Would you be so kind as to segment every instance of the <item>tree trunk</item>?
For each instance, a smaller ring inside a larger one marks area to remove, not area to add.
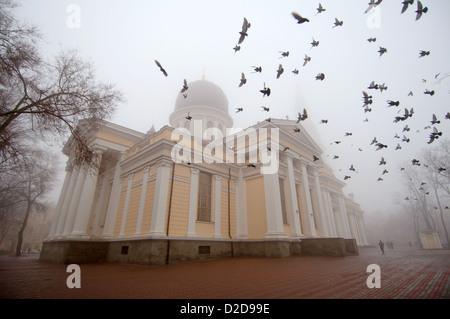
[[[23,234],[26,227],[28,218],[31,210],[32,203],[29,201],[28,200],[25,216],[22,225],[18,233],[18,240],[16,248],[16,255],[14,255],[18,257],[21,256],[22,245],[23,241]]]

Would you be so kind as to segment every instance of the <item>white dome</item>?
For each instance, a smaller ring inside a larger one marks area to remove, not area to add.
[[[205,80],[199,80],[187,84],[188,88],[186,91],[178,93],[174,109],[169,118],[170,125],[174,127],[183,127],[192,129],[191,125],[194,120],[203,120],[204,129],[211,127],[216,127],[223,131],[226,128],[231,128],[234,122],[228,112],[228,99],[220,87],[213,83]],[[187,121],[185,117],[189,114],[193,121]]]
[[[228,100],[221,88],[215,84],[211,82],[204,80],[199,80],[194,82],[188,83],[188,89],[183,93],[180,92],[177,97],[175,105],[175,110],[179,110],[186,107],[195,106],[211,107],[222,111],[228,114]]]

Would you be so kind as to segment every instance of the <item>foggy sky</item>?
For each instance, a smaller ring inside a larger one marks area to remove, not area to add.
[[[202,75],[222,88],[228,98],[230,114],[233,118],[235,128],[245,128],[269,117],[296,119],[297,113],[306,108],[310,118],[302,124],[323,149],[322,157],[333,169],[338,179],[351,175],[344,190],[345,194],[354,193],[355,199],[366,213],[376,210],[389,213],[395,210],[392,193],[400,191],[399,165],[410,162],[423,148],[431,147],[427,143],[430,130],[425,130],[434,112],[441,120],[439,127],[444,136],[449,133],[450,120],[442,119],[450,109],[450,43],[448,39],[450,0],[421,1],[429,10],[419,21],[415,20],[416,3],[401,15],[402,1],[383,1],[378,10],[365,14],[368,1],[320,1],[327,11],[316,15],[319,1],[252,1],[248,0],[216,1],[112,1],[108,0],[82,1],[22,0],[15,11],[18,17],[38,26],[45,37],[42,53],[49,58],[65,48],[78,48],[81,55],[94,63],[99,80],[113,83],[124,93],[126,100],[118,109],[112,122],[143,132],[148,131],[153,124],[157,130],[167,124],[184,79],[189,82],[201,79]],[[244,17],[252,24],[239,52],[234,52]],[[72,3],[80,9],[80,28],[70,28],[67,22],[73,11],[66,12]],[[393,123],[394,117],[405,108],[414,108],[416,114],[405,122]],[[362,90],[373,96],[372,113],[363,113]],[[376,182],[383,169],[377,165],[382,156],[387,160],[389,173],[382,176],[383,182]],[[366,89],[372,80],[379,84],[386,83],[388,90],[383,92]],[[299,26],[291,15],[292,10],[311,20]],[[389,148],[378,151],[370,143],[375,137]],[[273,90],[271,97],[264,97],[258,92],[265,84]],[[170,76],[164,77],[155,64],[154,59],[159,60]],[[409,137],[412,142],[406,143],[394,138],[395,133]],[[241,72],[245,73],[248,84],[238,88]],[[286,71],[276,80],[276,71],[280,62]],[[400,101],[400,106],[388,108],[386,100]],[[342,27],[332,28],[336,17],[344,22]],[[322,71],[326,76],[325,81],[316,81],[315,76]],[[380,58],[378,51],[381,45],[389,51]],[[430,56],[418,58],[421,50],[431,51]],[[321,42],[317,48],[311,48],[312,37]],[[434,96],[423,95],[425,89],[437,91]],[[263,73],[253,73],[253,66],[262,66]],[[271,113],[261,112],[261,105],[270,106]],[[281,58],[280,51],[290,51],[289,57]],[[410,133],[401,132],[406,123],[411,129]],[[305,54],[312,58],[303,68]],[[352,163],[356,167],[357,173],[347,170]],[[244,107],[244,112],[235,114],[236,107]],[[375,44],[367,42],[369,37],[377,37]],[[319,124],[321,119],[329,119],[329,124]],[[62,171],[66,159],[61,155]],[[394,150],[398,142],[403,150]],[[353,136],[345,137],[345,132],[351,132]],[[297,67],[299,75],[291,73]],[[62,186],[56,186],[57,195]],[[339,160],[331,159],[338,154]]]

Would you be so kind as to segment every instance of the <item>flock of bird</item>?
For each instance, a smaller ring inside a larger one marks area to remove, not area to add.
[[[403,108],[403,114],[397,113],[393,120],[394,123],[405,122],[401,136],[396,132],[394,138],[398,140],[395,150],[402,150],[401,143],[410,143],[410,138],[406,136],[410,130],[407,122],[414,114],[414,108]],[[386,83],[378,84],[373,81],[367,87],[362,90],[363,109],[364,113],[368,113],[372,112],[372,106],[374,102],[373,97],[369,90],[380,91],[380,94],[389,89]],[[442,136],[442,132],[438,130],[437,125],[441,123],[435,113],[430,116],[430,125],[424,128],[431,130],[427,144],[431,144]],[[251,23],[244,17],[243,23],[241,28],[237,42],[233,49],[235,54],[242,49],[245,40],[249,35],[249,31],[251,27]],[[295,22],[300,25],[311,22],[309,19],[294,11],[290,13]],[[416,20],[417,21],[428,12],[428,7],[424,7],[420,1],[417,1]],[[387,162],[382,155],[378,165],[383,167],[381,174],[376,181],[383,181],[383,175],[390,173],[385,167]],[[388,148],[388,145],[379,141],[374,137],[370,144],[374,146],[376,151]],[[384,0],[370,0],[369,6],[365,12],[367,14],[379,6]],[[305,107],[302,112],[298,112],[297,116],[297,124],[308,119],[308,113]],[[414,3],[414,0],[406,0],[402,2],[401,14],[405,13]],[[269,97],[271,94],[271,90],[264,81],[264,87],[259,90],[263,97]],[[280,62],[278,67],[275,71],[277,80],[285,73],[284,65]],[[396,100],[386,100],[387,108],[400,107],[400,101]],[[245,72],[241,72],[238,86],[241,87],[247,84],[247,79]],[[332,28],[343,27],[344,21],[335,18]],[[181,90],[185,99],[187,96],[188,86],[186,79]],[[424,50],[419,51],[419,58],[424,58],[430,55],[430,51]],[[325,81],[325,74],[321,72],[314,77],[316,81]],[[388,52],[387,48],[380,46],[378,51],[380,58]],[[323,13],[327,10],[319,2],[316,15]],[[252,66],[253,73],[263,73],[262,66]],[[280,55],[280,59],[289,57],[290,51],[279,51]],[[312,37],[311,49],[319,46],[320,42]],[[312,61],[311,57],[305,54],[303,66],[305,66]],[[164,75],[168,76],[166,71],[156,59],[155,62]],[[414,159],[411,162],[413,166],[421,166],[420,160]],[[348,169],[351,172],[357,173],[356,167],[352,163]],[[423,93],[426,95],[432,96],[436,93],[427,89]],[[270,107],[266,106],[261,106],[261,111],[266,112],[270,112]],[[371,37],[366,40],[372,44],[377,41],[376,37]],[[237,107],[236,113],[244,112],[244,107]],[[343,177],[344,181],[349,179],[353,176],[349,173]],[[444,120],[450,120],[450,112],[444,115]],[[294,133],[302,132],[299,126],[293,129]],[[320,124],[328,124],[328,119],[321,119]],[[299,72],[297,68],[291,72],[297,75]],[[352,136],[352,132],[346,132],[344,136]],[[192,118],[189,113],[185,118],[191,120]],[[339,155],[335,155],[332,159],[338,159]],[[314,161],[319,161],[318,157],[314,156]],[[335,141],[334,144],[340,144],[342,141]],[[414,92],[410,91],[408,96],[412,96]],[[440,168],[440,172],[444,171],[447,168]],[[363,121],[368,123],[368,117]],[[363,151],[360,146],[358,151]],[[270,121],[269,117],[266,121]]]

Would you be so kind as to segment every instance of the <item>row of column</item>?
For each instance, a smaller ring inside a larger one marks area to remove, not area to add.
[[[337,209],[333,209],[330,192],[326,187],[322,187],[319,180],[318,168],[310,164],[307,160],[301,159],[297,159],[294,153],[286,151],[287,173],[287,191],[288,195],[287,202],[288,210],[290,217],[291,237],[297,238],[306,236],[311,237],[317,237],[316,229],[320,230],[323,237],[338,237],[350,238],[352,237],[346,211],[344,199],[341,194],[337,194],[338,204]],[[283,224],[278,172],[273,174],[264,174],[264,185],[266,205],[267,231],[266,238],[286,238]],[[299,204],[297,198],[298,187],[295,182],[294,159],[300,166],[302,181],[300,191],[303,198]],[[313,181],[312,188],[310,185],[307,166],[312,169]],[[301,208],[301,219],[298,209],[300,204]],[[303,227],[303,233],[302,231],[301,222]]]
[[[66,171],[67,171],[60,196],[56,208],[56,214],[50,229],[49,238],[80,237],[82,238],[88,236],[88,229],[92,205],[93,205],[98,176],[98,172],[103,154],[107,149],[96,145],[94,148],[94,158],[91,163],[75,164],[71,161],[67,164]]]

